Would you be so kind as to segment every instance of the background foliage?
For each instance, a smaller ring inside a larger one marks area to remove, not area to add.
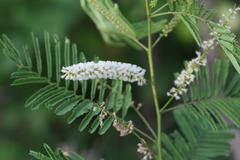
[[[76,151],[88,159],[103,157],[107,159],[135,159],[139,155],[129,154],[135,152],[137,142],[129,136],[124,138],[118,138],[118,133],[112,129],[105,136],[90,135],[85,132],[79,133],[77,130],[78,122],[68,126],[63,117],[57,117],[52,113],[42,108],[40,112],[33,112],[29,109],[23,109],[24,103],[26,99],[36,88],[24,86],[18,87],[10,87],[9,73],[15,71],[15,65],[8,60],[0,53],[0,159],[13,160],[31,159],[27,154],[29,149],[42,151],[42,147],[38,144],[49,143],[53,148],[61,147],[65,150]],[[82,11],[78,0],[44,0],[40,1],[26,0],[1,0],[0,5],[0,32],[8,35],[15,43],[24,44],[29,44],[31,39],[30,31],[43,38],[43,31],[59,34],[61,38],[65,35],[78,44],[79,49],[87,53],[86,56],[92,59],[95,55],[99,56],[102,60],[115,60],[140,64],[147,69],[147,64],[144,55],[133,49],[112,47],[105,44],[93,23]],[[196,45],[190,34],[184,30],[184,26],[180,25],[165,41],[159,45],[155,51],[157,53],[155,58],[158,60],[157,77],[158,86],[162,87],[159,94],[161,95],[160,100],[164,101],[166,91],[171,87],[173,78],[172,73],[180,70],[183,64],[183,60],[192,58]],[[136,3],[133,1],[123,0],[118,2],[122,11],[132,21],[143,19],[144,13],[143,3]],[[144,91],[145,95],[139,95],[136,89],[134,93],[136,101],[144,103],[146,107],[152,105],[147,95],[146,91],[150,91],[145,86],[139,89]],[[221,2],[209,1],[209,7],[214,6],[223,9],[227,9],[234,1],[226,0]],[[176,127],[172,122],[172,116],[168,115],[164,126],[166,131],[171,131]],[[144,112],[148,119],[152,119],[153,111],[145,107]],[[113,152],[116,150],[121,150],[121,152]],[[134,116],[130,111],[130,116]],[[100,148],[99,144],[102,144]]]

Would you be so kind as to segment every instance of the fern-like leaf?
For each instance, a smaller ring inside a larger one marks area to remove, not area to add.
[[[185,108],[191,114],[198,118],[205,118],[206,124],[201,125],[206,127],[211,126],[211,128],[217,130],[219,124],[223,128],[228,127],[223,117],[225,116],[233,122],[236,126],[240,126],[239,113],[240,115],[240,99],[239,101],[240,95],[240,77],[238,73],[232,73],[228,62],[223,60],[216,60],[213,66],[211,72],[209,67],[203,68],[200,70],[194,83],[191,84],[189,88],[189,94],[183,95],[184,103],[176,107]]]
[[[215,23],[211,23],[212,29],[214,33],[218,33],[214,36],[216,36],[218,43],[223,50],[225,55],[231,62],[234,67],[239,74],[240,72],[240,65],[239,60],[240,62],[239,46],[237,41],[236,36],[235,34],[231,32],[232,31],[220,25]]]
[[[11,74],[11,78],[15,79],[12,84],[13,86],[40,83],[46,85],[30,96],[26,101],[25,106],[34,110],[36,110],[42,107],[46,107],[51,110],[54,110],[55,114],[60,116],[69,114],[68,123],[72,123],[76,120],[81,117],[83,118],[78,129],[82,131],[90,125],[94,119],[99,119],[98,114],[100,113],[100,109],[94,112],[93,107],[99,107],[104,103],[106,103],[106,108],[120,114],[124,117],[126,116],[128,109],[132,104],[131,88],[131,84],[126,84],[121,81],[112,80],[112,85],[107,82],[109,81],[103,79],[97,80],[82,81],[80,82],[76,81],[72,82],[67,80],[63,82],[60,71],[62,66],[62,59],[64,59],[64,65],[67,66],[81,62],[86,62],[86,59],[83,53],[78,52],[76,44],[71,44],[68,38],[66,39],[62,46],[58,36],[54,36],[53,41],[48,33],[44,32],[44,41],[45,55],[40,48],[40,40],[32,34],[33,39],[34,57],[36,63],[28,56],[21,56],[27,53],[20,53],[15,47],[11,41],[4,35],[0,41],[3,47],[3,51],[12,61],[16,63],[18,67],[18,71]],[[94,132],[99,128],[99,133],[102,134],[108,130],[111,122],[104,122],[103,128],[101,128],[95,123],[91,126],[94,126]],[[43,66],[44,56],[47,61],[47,67]],[[89,130],[92,134],[93,129]],[[95,57],[95,61],[99,60]],[[57,75],[54,79],[53,75]],[[26,47],[25,49],[22,51],[26,51]]]
[[[174,115],[180,129],[180,131],[176,131],[169,136],[165,134],[162,135],[163,151],[163,155],[166,160],[211,160],[217,157],[222,156],[229,156],[231,149],[231,145],[230,147],[229,141],[235,137],[231,132],[227,131],[220,130],[216,131],[209,128],[204,128],[199,124],[206,123],[205,119],[195,117],[188,112],[185,108],[183,108],[178,110],[174,111]]]
[[[79,155],[73,152],[68,153],[64,153],[61,149],[56,149],[58,150],[54,151],[46,144],[44,144],[44,148],[47,154],[43,154],[39,152],[31,151],[30,151],[29,155],[33,157],[37,160],[84,160],[84,158],[83,158]]]
[[[206,9],[205,10],[205,5],[203,1],[187,0],[169,0],[168,2],[169,10],[176,13],[175,16],[178,16],[189,31],[190,32],[197,43],[199,45],[201,44],[201,40],[199,28],[199,23],[198,25],[199,19],[204,19],[205,21],[210,18],[211,12]]]

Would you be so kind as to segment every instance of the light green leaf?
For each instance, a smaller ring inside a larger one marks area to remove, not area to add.
[[[200,33],[198,25],[196,19],[194,18],[193,17],[180,15],[180,17],[183,22],[190,32],[195,40],[200,47],[201,42]]]
[[[129,40],[135,40],[136,38],[136,34],[133,27],[130,23],[123,15],[119,9],[117,4],[115,4],[110,0],[81,0],[81,5],[83,9],[91,18],[94,22],[101,33],[103,38],[107,43],[112,44],[123,45],[122,41]]]
[[[239,74],[240,72],[240,66],[237,60],[233,55],[228,49],[224,49],[224,52],[225,54],[229,59],[234,67]]]
[[[140,22],[134,23],[133,26],[134,26],[137,37],[137,39],[141,39],[146,37],[148,33],[147,25],[147,21],[142,21]],[[152,33],[156,33],[161,31],[167,23],[167,20],[165,19],[163,20],[162,20],[155,22],[152,23]]]

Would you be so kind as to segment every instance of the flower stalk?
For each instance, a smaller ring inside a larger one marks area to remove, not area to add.
[[[148,35],[148,53],[147,51],[149,65],[151,82],[152,93],[153,95],[155,109],[156,113],[157,121],[157,134],[156,145],[158,154],[157,155],[157,160],[162,160],[161,151],[161,116],[158,99],[156,87],[155,77],[154,73],[153,58],[153,54],[152,37],[152,17],[151,8],[148,0],[145,0],[146,10],[147,17]]]

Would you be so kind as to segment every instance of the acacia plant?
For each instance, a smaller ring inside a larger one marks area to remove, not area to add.
[[[240,10],[240,7],[234,7],[223,14],[219,21],[215,22],[214,13],[205,7],[204,1],[190,0],[166,0],[166,4],[160,3],[156,0],[145,0],[146,20],[135,23],[130,22],[119,9],[118,5],[110,0],[80,0],[81,7],[94,22],[105,42],[111,45],[130,46],[145,54],[148,59],[149,68],[146,70],[136,65],[125,63],[109,61],[102,61],[97,58],[91,61],[86,60],[85,55],[78,51],[76,44],[71,44],[68,38],[62,44],[57,35],[52,36],[48,33],[44,32],[44,52],[40,46],[39,40],[33,33],[33,55],[26,45],[22,50],[17,49],[6,35],[2,35],[1,41],[2,52],[17,65],[17,71],[11,74],[11,78],[15,79],[12,84],[14,86],[30,84],[45,84],[45,86],[34,93],[26,101],[25,106],[34,110],[45,107],[59,116],[69,114],[67,121],[69,124],[81,117],[81,121],[78,130],[82,131],[88,128],[90,133],[98,132],[102,136],[109,128],[114,127],[122,136],[133,135],[139,140],[137,151],[143,160],[155,159],[160,160],[209,160],[219,156],[228,156],[230,152],[230,141],[234,137],[230,130],[234,127],[240,127],[240,74],[240,46],[236,36],[231,30],[231,22]],[[180,23],[184,24],[186,28],[191,34],[199,47],[196,52],[196,58],[185,63],[185,67],[179,74],[175,74],[176,78],[174,85],[166,94],[169,98],[165,105],[160,106],[157,89],[162,87],[156,85],[153,58],[153,49],[165,37]],[[156,114],[156,126],[151,126],[132,98],[132,84],[140,87],[145,84],[150,86]],[[31,155],[40,160],[82,160],[83,158],[74,153],[64,153],[60,150],[54,151],[44,144],[47,155],[31,151]],[[172,112],[179,127],[172,133],[162,133],[162,115],[168,112]],[[146,133],[134,126],[134,119],[130,120],[126,117],[129,109],[133,109],[140,118],[148,131]],[[207,58],[209,51],[216,47],[222,48],[223,54],[222,58],[213,61],[210,68]],[[209,30],[209,40],[201,40],[199,23],[205,24]],[[232,121],[236,126],[228,126],[226,118]],[[142,39],[147,39],[147,44],[143,43]],[[158,35],[157,39],[152,38],[154,34]],[[46,75],[42,72],[45,68],[47,71]],[[45,58],[47,66],[43,66]],[[173,100],[177,105],[172,105]]]

